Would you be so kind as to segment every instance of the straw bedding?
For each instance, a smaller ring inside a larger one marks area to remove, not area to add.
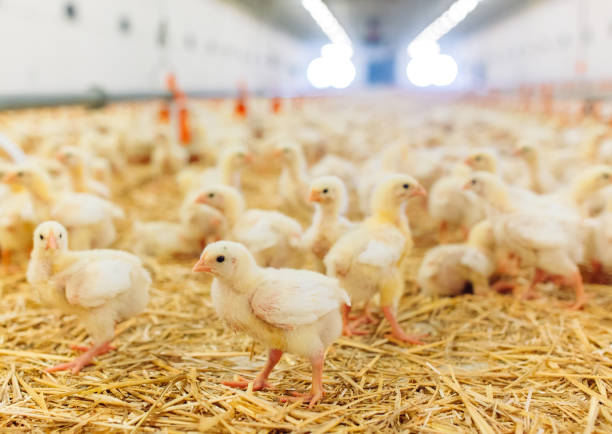
[[[312,411],[300,402],[279,402],[279,396],[294,391],[306,391],[310,385],[310,365],[304,360],[286,354],[270,378],[276,389],[262,392],[238,391],[219,384],[239,374],[252,379],[265,360],[265,350],[245,336],[225,329],[215,316],[208,294],[210,281],[189,271],[196,258],[147,262],[155,280],[148,312],[118,326],[116,342],[117,350],[103,356],[76,376],[65,372],[50,374],[43,372],[46,367],[75,357],[70,345],[84,342],[87,334],[75,319],[39,306],[22,273],[1,277],[0,300],[0,431],[156,431],[265,432],[274,431],[319,432],[333,431],[480,432],[612,432],[612,291],[606,286],[587,286],[593,298],[583,312],[568,312],[561,301],[570,301],[572,294],[550,289],[543,298],[525,303],[502,295],[431,299],[416,294],[410,286],[401,304],[399,319],[408,332],[430,333],[424,346],[407,346],[386,339],[386,323],[372,327],[373,335],[341,340],[330,349],[325,364],[325,399]],[[171,178],[145,180],[145,170],[129,176],[132,184],[116,186],[118,200],[132,219],[150,220],[168,217],[179,201]],[[425,249],[415,251],[415,269]],[[123,243],[130,228],[122,227]]]

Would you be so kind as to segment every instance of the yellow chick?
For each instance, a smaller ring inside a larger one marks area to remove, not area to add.
[[[347,203],[347,194],[342,180],[334,176],[323,176],[311,181],[308,200],[316,204],[316,209],[311,226],[305,231],[302,241],[303,248],[309,253],[308,261],[313,270],[321,272],[325,270],[323,260],[329,250],[341,236],[353,228],[354,224],[342,216],[346,209]]]
[[[378,291],[381,297],[380,301],[382,310],[391,327],[393,337],[406,342],[421,343],[416,337],[408,335],[403,331],[397,321],[395,312],[404,289],[403,264],[413,245],[410,229],[404,209],[406,203],[411,197],[425,196],[426,192],[414,178],[401,174],[394,174],[386,177],[378,184],[373,195],[371,204],[372,214],[354,230],[347,233],[333,246],[324,260],[328,275],[339,279],[341,286],[347,290],[354,304],[363,302],[367,304]],[[349,335],[355,333],[354,325],[371,319],[366,305],[365,313],[357,323],[349,324],[348,319],[350,308],[345,305],[344,314],[344,332]]]

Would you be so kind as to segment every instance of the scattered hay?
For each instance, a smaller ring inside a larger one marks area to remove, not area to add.
[[[253,378],[266,359],[264,349],[244,335],[231,333],[216,318],[208,294],[208,280],[189,272],[194,260],[146,261],[156,279],[148,312],[119,325],[116,351],[97,358],[96,363],[75,376],[65,372],[48,374],[43,369],[76,356],[69,345],[83,342],[87,334],[74,317],[58,317],[54,311],[39,306],[21,273],[0,280],[0,430],[143,431],[185,431],[264,432],[273,430],[311,432],[341,431],[479,432],[612,432],[612,290],[603,286],[588,286],[594,297],[583,312],[568,312],[558,299],[571,299],[569,292],[555,292],[540,300],[525,303],[500,294],[484,298],[469,295],[438,300],[410,294],[402,300],[399,318],[408,332],[429,332],[426,346],[406,346],[385,339],[386,323],[372,328],[373,336],[349,339],[343,338],[329,350],[325,368],[325,400],[313,411],[298,403],[279,403],[279,396],[293,390],[306,391],[310,386],[310,364],[297,357],[285,355],[270,378],[276,389],[262,392],[238,391],[219,384],[239,374]],[[172,178],[163,178],[117,196],[132,219],[169,218],[167,209],[177,209]],[[129,225],[121,228],[124,240]]]

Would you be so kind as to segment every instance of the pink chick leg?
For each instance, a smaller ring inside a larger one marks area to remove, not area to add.
[[[324,352],[322,351],[311,357],[312,373],[312,384],[311,391],[307,393],[292,392],[292,396],[280,398],[281,402],[302,400],[307,403],[309,408],[312,408],[321,400],[325,393],[322,382],[324,361]]]
[[[267,362],[263,370],[258,374],[253,383],[253,391],[272,388],[267,381],[268,378],[273,369],[279,361],[283,353],[281,350],[271,349],[269,353]],[[222,384],[231,387],[243,389],[248,389],[249,381],[239,376],[236,381],[223,382]]]
[[[574,304],[570,305],[569,308],[571,310],[578,310],[582,308],[588,299],[588,297],[585,292],[582,277],[579,271],[577,271],[572,274],[571,279],[573,282],[575,290],[575,300]]]
[[[53,372],[71,369],[72,374],[77,374],[86,366],[92,363],[94,357],[111,351],[113,348],[108,341],[99,345],[95,345],[90,348],[80,356],[69,362],[53,366],[46,369],[46,372]]]
[[[363,323],[369,324],[371,323],[375,323],[378,321],[376,317],[374,317],[371,311],[369,302],[366,302],[363,313],[354,317],[350,318],[352,320],[351,327],[355,327]]]
[[[349,319],[349,315],[351,307],[347,305],[343,305],[341,309],[342,309],[343,326],[343,335],[349,337],[355,335],[364,335],[368,332],[358,330],[354,328],[354,326],[350,323]]]
[[[419,339],[427,335],[409,335],[404,332],[397,321],[395,315],[391,306],[386,306],[382,307],[384,315],[390,324],[392,332],[390,335],[396,339],[413,344],[418,345],[425,343]]]

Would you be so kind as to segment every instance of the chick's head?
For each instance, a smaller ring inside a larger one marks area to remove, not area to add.
[[[476,171],[480,171],[495,172],[496,168],[496,162],[495,157],[492,152],[481,151],[480,152],[476,152],[470,155],[466,158],[465,163],[466,164]]]
[[[33,248],[35,252],[43,252],[51,255],[59,251],[65,251],[68,247],[68,236],[66,228],[56,221],[47,221],[38,225],[34,231],[33,240]]]
[[[599,165],[587,169],[578,175],[574,182],[574,190],[576,195],[582,200],[586,195],[600,190],[608,186],[612,183],[612,166],[604,165]]]
[[[56,155],[57,160],[67,167],[72,168],[78,167],[83,164],[83,156],[81,152],[78,148],[71,146],[63,146]]]
[[[475,172],[464,185],[462,189],[470,191],[486,199],[489,199],[503,191],[504,191],[504,185],[502,180],[497,176],[487,172]]]
[[[43,169],[37,168],[31,165],[25,164],[13,168],[5,172],[2,178],[2,182],[8,185],[12,191],[17,192],[21,191],[25,189],[33,193],[44,200],[49,200],[49,189],[50,181],[47,174]]]
[[[205,272],[222,279],[239,279],[248,275],[255,265],[255,262],[250,252],[242,244],[228,241],[220,241],[208,245],[203,251],[198,262],[193,267],[193,272]],[[240,290],[240,285],[236,285],[236,290]]]
[[[310,185],[310,190],[308,200],[311,202],[317,202],[323,204],[338,204],[343,208],[345,205],[347,195],[345,186],[341,179],[335,176],[324,176],[314,179]]]

